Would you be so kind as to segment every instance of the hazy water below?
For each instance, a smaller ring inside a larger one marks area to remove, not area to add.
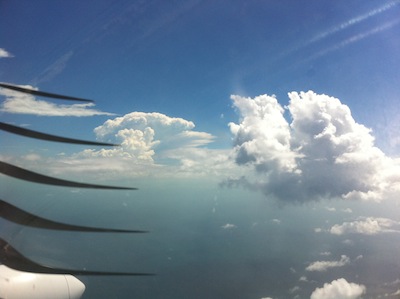
[[[165,181],[151,183],[141,182],[139,191],[117,191],[75,190],[26,184],[23,189],[14,187],[3,191],[3,197],[10,198],[15,205],[45,217],[69,223],[94,226],[150,230],[149,234],[111,234],[63,232],[25,228],[13,225],[5,221],[1,222],[3,237],[9,240],[20,251],[34,260],[58,266],[110,271],[152,272],[158,274],[153,277],[80,277],[87,287],[83,298],[239,298],[260,298],[264,297],[283,298],[293,297],[297,294],[306,299],[315,288],[343,276],[349,281],[377,286],[395,278],[400,268],[397,259],[400,241],[398,235],[364,236],[360,235],[336,236],[327,232],[315,233],[315,228],[328,228],[336,223],[355,218],[358,204],[331,201],[312,204],[280,207],[259,194],[240,189],[220,189],[214,182],[198,181],[188,181],[178,184]],[[339,260],[341,255],[347,255],[351,261],[349,265],[320,273],[304,271],[307,265],[316,260]],[[348,205],[355,211],[350,215],[339,211]],[[299,281],[300,276],[307,276],[308,283]],[[337,206],[336,212],[328,211],[326,207]],[[322,257],[320,252],[331,252],[329,257]],[[369,293],[373,299],[374,290],[370,288]],[[298,290],[294,293],[289,292],[297,286]],[[351,240],[351,244],[346,244],[345,239]]]

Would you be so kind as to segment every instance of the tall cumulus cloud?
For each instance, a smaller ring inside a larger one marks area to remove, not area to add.
[[[252,166],[257,174],[256,179],[251,180],[246,177],[236,178],[225,181],[226,185],[241,184],[253,189],[259,189],[267,195],[286,201],[305,201],[326,198],[362,199],[379,201],[400,192],[400,161],[386,156],[382,151],[375,146],[371,130],[355,121],[348,106],[344,105],[338,99],[310,91],[301,93],[293,92],[289,93],[290,102],[287,107],[282,107],[274,96],[262,95],[252,98],[232,96],[233,104],[240,116],[240,122],[228,124],[234,137],[234,148],[236,164]],[[285,111],[289,112],[291,119],[290,124],[285,117]]]
[[[89,149],[80,153],[78,158],[97,159],[109,165],[124,165],[118,169],[131,173],[161,175],[166,174],[170,176],[176,174],[200,175],[225,173],[230,166],[235,167],[228,159],[228,150],[207,149],[205,146],[214,141],[214,136],[206,132],[196,131],[194,123],[182,118],[172,117],[159,113],[132,112],[123,116],[110,119],[94,129],[97,138],[101,140],[120,144],[121,146],[109,149]],[[139,167],[144,167],[145,171],[137,172]]]
[[[181,148],[195,148],[202,145],[205,145],[213,141],[214,137],[209,133],[193,131],[194,123],[181,118],[170,117],[160,113],[133,112],[120,117],[107,120],[103,125],[99,126],[94,129],[97,138],[121,143],[121,147],[113,149],[105,149],[96,152],[92,151],[94,155],[109,156],[124,156],[136,160],[144,162],[148,161],[153,162],[156,147],[159,152],[164,152],[172,149]]]

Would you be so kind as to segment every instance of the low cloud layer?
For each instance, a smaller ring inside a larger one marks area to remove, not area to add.
[[[267,195],[272,196],[284,201],[306,201],[327,198],[359,199],[380,201],[400,193],[400,162],[387,156],[374,145],[374,138],[369,129],[354,120],[348,107],[335,98],[310,92],[289,92],[290,103],[284,109],[274,96],[262,95],[253,99],[232,95],[233,104],[240,116],[240,123],[229,123],[234,139],[234,147],[236,164],[252,166],[257,176],[256,180],[251,180],[246,177],[228,180],[227,185],[239,184],[254,189],[259,189]],[[284,116],[284,112],[289,112],[291,119],[290,124]]]
[[[306,267],[306,271],[313,271],[322,272],[326,271],[331,268],[342,267],[350,263],[350,259],[345,255],[342,255],[340,260],[338,261],[317,261],[312,263],[308,266]]]
[[[325,283],[322,288],[316,288],[311,295],[310,299],[355,299],[360,298],[360,296],[364,294],[366,290],[365,286],[347,282],[343,277],[339,279],[335,280],[330,283]]]
[[[113,115],[115,114],[99,111],[92,108],[95,104],[89,103],[66,105],[62,105],[37,99],[31,95],[11,90],[0,88],[0,95],[7,97],[3,102],[0,107],[1,112],[17,114],[26,114],[42,116],[71,116],[78,117],[100,115]],[[22,87],[38,90],[29,85],[19,85]]]
[[[368,217],[366,218],[364,217],[352,222],[345,222],[341,224],[337,224],[331,227],[330,232],[331,234],[340,235],[351,233],[356,233],[360,234],[373,235],[381,233],[400,232],[399,227],[400,229],[400,223],[387,218],[380,218]]]

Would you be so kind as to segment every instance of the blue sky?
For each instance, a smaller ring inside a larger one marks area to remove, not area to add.
[[[335,298],[321,295],[323,289],[331,296],[338,296],[343,288],[351,288],[355,293],[344,298],[376,298],[400,292],[397,262],[390,271],[386,268],[395,257],[390,249],[399,247],[398,197],[400,192],[399,169],[400,137],[399,99],[400,1],[285,1],[86,1],[16,1],[0,3],[0,81],[95,100],[95,107],[22,95],[1,89],[0,115],[3,121],[49,133],[82,139],[94,139],[122,143],[118,148],[89,148],[45,143],[0,133],[2,159],[20,166],[61,177],[138,186],[141,192],[124,195],[112,205],[105,197],[118,197],[118,193],[99,193],[79,190],[46,189],[46,198],[40,199],[44,187],[26,187],[46,211],[74,220],[70,213],[57,212],[55,199],[72,212],[77,201],[85,198],[96,206],[89,214],[101,219],[102,208],[118,210],[124,215],[115,225],[142,224],[123,213],[142,211],[141,221],[156,232],[140,245],[139,256],[150,250],[157,262],[148,262],[152,270],[167,273],[180,269],[179,277],[159,278],[142,284],[142,288],[124,287],[124,291],[153,298]],[[4,177],[2,196],[28,208],[39,209],[23,198],[28,191],[18,190],[19,182]],[[99,298],[100,281],[94,281],[83,298]],[[248,285],[240,291],[225,292],[228,283]],[[169,280],[188,282],[178,295]],[[33,240],[27,232],[20,240],[22,247]],[[387,255],[378,262],[376,242]],[[192,279],[203,281],[193,295]],[[185,236],[205,250],[203,254],[189,243]],[[168,248],[181,248],[168,257]],[[135,242],[120,238],[122,244]],[[93,203],[101,196],[102,205]],[[376,275],[365,275],[375,269]],[[174,211],[181,215],[174,220]]]

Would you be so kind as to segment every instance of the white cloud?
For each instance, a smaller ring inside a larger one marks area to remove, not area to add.
[[[397,291],[386,296],[399,296],[400,294],[400,289],[397,290]]]
[[[241,124],[230,123],[229,126],[234,135],[234,139],[236,154],[236,162],[239,164],[251,164],[255,165],[256,169],[263,172],[272,169],[277,169],[291,172],[296,169],[295,159],[297,155],[291,150],[290,145],[291,140],[289,124],[286,121],[283,115],[284,110],[280,105],[274,96],[261,95],[253,99],[236,96],[231,96],[234,105],[239,111],[242,116]]]
[[[94,106],[94,103],[89,103],[66,105],[55,104],[53,103],[41,100],[37,100],[34,96],[11,90],[0,88],[0,94],[6,97],[0,107],[0,111],[8,113],[21,114],[27,114],[45,116],[72,116],[79,117],[83,116],[106,115],[114,115],[111,113],[103,112],[90,108]],[[22,87],[36,90],[38,89],[28,85],[18,85]]]
[[[227,174],[231,169],[238,167],[229,161],[229,150],[214,150],[203,147],[214,141],[214,136],[208,133],[193,130],[195,126],[193,122],[180,118],[175,118],[159,113],[132,112],[123,116],[108,120],[93,130],[98,139],[120,144],[120,147],[98,149],[89,149],[76,155],[74,159],[99,159],[105,168],[109,164],[111,168],[120,165],[121,175],[140,176],[145,175],[170,176],[183,175],[194,175],[199,176]]]
[[[237,228],[237,226],[233,224],[228,223],[222,226],[220,227],[225,230],[229,230]]]
[[[308,282],[308,280],[306,276],[301,276],[299,279],[299,281],[304,282]]]
[[[24,156],[21,157],[24,159],[30,161],[39,161],[41,160],[41,156],[37,154],[33,153],[29,153],[31,154],[28,154]]]
[[[366,289],[364,285],[361,285],[347,282],[343,277],[339,279],[335,280],[330,283],[325,283],[322,288],[316,288],[311,295],[310,299],[355,299],[360,298],[361,295],[365,293]]]
[[[323,272],[330,268],[341,267],[342,267],[350,263],[350,259],[345,255],[342,255],[340,260],[338,261],[317,261],[312,263],[308,266],[306,267],[306,271],[314,271]]]
[[[108,120],[102,125],[95,128],[94,132],[99,139],[106,139],[110,141],[120,143],[121,147],[117,149],[102,150],[102,155],[117,156],[125,155],[131,158],[143,156],[145,160],[151,160],[155,153],[154,148],[159,152],[159,158],[170,159],[179,159],[187,156],[186,149],[194,149],[206,145],[213,141],[214,137],[210,133],[193,131],[195,126],[193,122],[185,120],[181,118],[175,118],[159,113],[132,112],[123,116]]]
[[[271,221],[277,224],[281,224],[281,220],[277,219],[272,219]]]
[[[296,293],[296,292],[300,291],[301,288],[298,286],[294,286],[293,288],[289,289],[289,293],[292,294]]]
[[[394,198],[400,191],[400,160],[387,157],[381,150],[374,146],[374,139],[369,129],[354,120],[348,107],[335,98],[310,92],[289,93],[290,103],[286,108],[292,119],[290,125],[284,117],[284,109],[280,106],[275,97],[264,95],[252,99],[238,96],[232,96],[233,103],[240,115],[240,124],[229,123],[235,142],[234,154],[237,164],[253,167],[259,178],[255,181],[250,181],[247,177],[227,180],[226,185],[240,184],[253,189],[258,189],[266,194],[285,201],[304,201],[335,197],[347,199],[358,199],[379,201],[385,198]]]
[[[195,126],[193,122],[180,118],[175,118],[159,113],[132,112],[123,116],[108,120],[102,125],[95,128],[94,132],[99,139],[105,139],[122,144],[122,149],[116,150],[107,150],[107,153],[112,156],[119,155],[118,151],[123,151],[125,154],[134,151],[146,151],[157,148],[158,152],[163,152],[162,158],[169,158],[174,159],[187,154],[183,152],[188,148],[192,149],[209,144],[215,138],[211,134],[204,132],[193,131]],[[138,138],[143,141],[142,144],[137,144]]]
[[[391,286],[395,285],[400,284],[400,279],[397,279],[391,282],[383,284],[386,286],[388,285]]]
[[[400,225],[400,223],[387,218],[362,217],[355,221],[351,222],[345,222],[341,224],[336,224],[330,228],[330,233],[332,234],[341,235],[349,233],[356,233],[370,235],[374,235],[379,233],[400,232],[400,231],[393,228]]]
[[[56,175],[63,173],[91,175],[100,180],[107,179],[141,177],[198,177],[215,180],[219,180],[236,171],[238,167],[229,157],[230,149],[209,149],[204,146],[214,141],[214,136],[208,133],[194,130],[194,123],[181,118],[175,118],[159,113],[132,112],[126,115],[108,120],[94,130],[98,140],[121,144],[117,147],[92,148],[70,155],[61,154],[54,158],[42,158],[41,163],[49,173]],[[23,166],[28,168],[34,166],[32,161],[25,159]]]
[[[354,245],[354,241],[349,239],[346,239],[342,241],[343,244],[351,246]]]
[[[14,56],[3,48],[0,48],[0,58],[7,58],[14,57]]]

